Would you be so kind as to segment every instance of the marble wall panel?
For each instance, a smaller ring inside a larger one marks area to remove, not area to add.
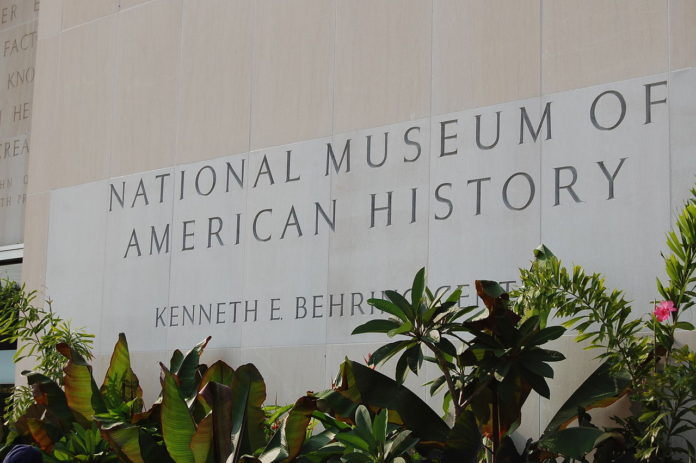
[[[325,160],[325,170],[330,172],[332,197],[340,201],[341,212],[337,216],[335,231],[331,236],[328,266],[329,285],[328,290],[329,298],[333,297],[336,308],[329,311],[327,334],[329,340],[338,343],[375,341],[383,337],[363,334],[359,339],[352,339],[349,332],[379,312],[366,304],[367,300],[385,289],[396,289],[403,291],[410,286],[416,272],[427,263],[428,243],[428,154],[429,127],[427,119],[336,136],[332,140],[332,151],[335,156]],[[346,147],[350,147],[350,172],[347,163]]]
[[[177,185],[173,200],[173,218],[159,224],[160,240],[166,226],[170,225],[171,249],[171,264],[168,314],[174,312],[178,318],[173,323],[157,329],[167,331],[167,348],[171,349],[194,345],[210,334],[213,338],[209,347],[240,347],[242,334],[242,310],[234,301],[244,301],[245,263],[245,249],[242,243],[242,220],[247,218],[245,186],[237,185],[235,178],[228,173],[228,164],[242,176],[243,168],[248,176],[248,155],[240,155],[186,165],[179,168],[169,182]],[[184,176],[184,189],[181,188],[182,171]],[[237,217],[241,219],[237,228]]]
[[[168,326],[177,321],[178,313],[163,310],[169,306],[170,279],[172,253],[166,253],[163,225],[172,221],[175,191],[173,185],[166,183],[168,178],[173,178],[173,169],[163,169],[138,175],[111,179],[107,182],[99,182],[100,190],[95,202],[106,217],[104,276],[100,342],[97,348],[99,352],[108,352],[119,332],[128,333],[130,348],[137,351],[162,349],[166,344],[169,333],[160,327],[166,322]],[[173,229],[171,243],[176,243]],[[122,206],[119,200],[119,196],[124,201]]]
[[[541,146],[547,141],[548,131],[539,99],[530,99],[517,102],[458,113],[433,118],[431,132],[431,175],[429,251],[430,280],[435,287],[448,286],[450,291],[457,286],[462,286],[461,305],[477,305],[475,279],[495,280],[510,288],[516,282],[518,267],[526,267],[540,239],[540,210],[544,199],[540,186],[540,160]],[[543,119],[536,141],[525,124],[521,131],[522,117],[528,117],[536,131]]]
[[[326,322],[329,310],[326,294],[328,275],[329,243],[334,212],[338,218],[345,199],[340,197],[334,206],[329,177],[321,174],[325,164],[321,161],[329,139],[319,139],[313,141],[251,152],[249,157],[247,209],[242,240],[245,251],[245,309],[258,306],[255,322],[251,323],[252,311],[243,326],[241,347],[253,347],[267,345],[317,345],[326,343]]]
[[[628,299],[634,301],[637,315],[649,311],[656,295],[654,277],[662,274],[660,251],[664,248],[665,233],[670,228],[669,199],[669,149],[668,111],[666,105],[658,102],[667,96],[666,76],[663,74],[599,86],[549,96],[544,100],[552,102],[554,116],[553,137],[542,146],[542,241],[565,263],[583,265],[588,272],[600,272],[607,276],[607,286],[625,289]],[[651,94],[650,116],[646,111],[646,91],[649,87]],[[593,122],[591,109],[595,100],[595,117]]]
[[[672,219],[674,219],[685,201],[690,197],[690,192],[696,181],[696,157],[694,151],[696,144],[696,133],[693,129],[696,118],[696,73],[693,69],[670,72],[669,87],[669,134],[671,182],[671,201]]]
[[[85,198],[108,199],[106,185],[102,182],[87,184],[53,193],[50,198],[46,268],[46,280],[45,297],[52,300],[52,309],[65,319],[71,321],[74,328],[83,327],[87,332],[97,336],[96,352],[102,352],[99,343],[103,339],[102,320],[108,309],[103,305],[104,283],[110,276],[105,265],[105,249],[107,233],[107,211],[102,200],[85,202]],[[107,335],[106,345],[115,343],[115,338]]]

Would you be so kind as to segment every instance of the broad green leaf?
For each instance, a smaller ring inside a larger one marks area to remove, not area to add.
[[[69,429],[75,418],[69,407],[65,394],[61,388],[53,381],[42,374],[25,371],[21,373],[26,376],[29,386],[31,386],[35,402],[46,407],[54,416],[60,420],[61,426],[65,429]]]
[[[475,416],[471,411],[466,410],[461,413],[452,429],[447,436],[445,452],[448,461],[458,461],[464,463],[475,463],[479,451],[482,445],[482,437]]]
[[[66,344],[62,343],[56,346],[57,350],[69,360],[63,370],[65,374],[63,380],[63,384],[66,400],[69,407],[77,416],[78,421],[85,425],[93,420],[93,416],[98,413],[104,413],[106,410],[101,394],[92,376],[92,369],[81,356]]]
[[[536,260],[541,261],[552,260],[555,256],[550,249],[548,249],[545,245],[541,244],[536,248],[533,253]]]
[[[418,313],[425,286],[425,268],[421,268],[417,273],[414,279],[411,292],[411,301],[413,313]]]
[[[415,319],[415,313],[410,304],[400,293],[390,290],[384,291],[384,293],[388,299],[401,309],[410,321]]]
[[[160,364],[164,374],[162,396],[161,420],[162,426],[162,435],[169,454],[176,463],[196,463],[190,445],[191,441],[196,430],[194,421],[190,413],[184,397],[181,392],[177,379],[164,365]]]
[[[307,429],[311,421],[312,415],[316,410],[316,398],[311,396],[307,396],[299,399],[289,413],[283,425],[284,443],[286,450],[287,458],[282,462],[287,463],[293,461],[301,452],[307,436]]]
[[[418,443],[418,439],[411,436],[411,431],[405,430],[398,433],[392,440],[388,442],[390,444],[387,456],[400,455],[404,454],[412,448]],[[395,463],[399,460],[404,460],[400,457],[396,457],[391,463]]]
[[[555,362],[564,360],[566,357],[561,353],[557,351],[550,350],[539,348],[535,348],[525,351],[524,358],[527,359],[545,362]]]
[[[44,452],[50,453],[53,448],[55,442],[53,438],[49,434],[45,428],[44,424],[41,420],[34,418],[30,418],[27,422],[30,431],[33,439],[39,446]]]
[[[343,432],[336,434],[335,439],[342,443],[350,448],[355,448],[361,450],[365,452],[370,452],[370,448],[368,443],[359,436],[350,432]]]
[[[550,397],[550,390],[548,385],[544,377],[537,374],[524,369],[521,369],[522,376],[537,393],[543,397],[549,399]]]
[[[401,334],[407,333],[413,329],[413,325],[409,322],[406,322],[395,328],[391,330],[386,334],[390,337],[392,337]]]
[[[552,340],[554,340],[558,338],[564,334],[566,330],[563,326],[553,326],[542,329],[536,333],[528,337],[525,342],[526,345],[540,345]]]
[[[265,445],[265,436],[264,427],[265,415],[262,407],[266,397],[266,391],[265,384],[261,375],[255,366],[251,364],[247,364],[238,368],[235,372],[230,389],[232,393],[232,427],[231,431],[233,456],[229,457],[235,460],[240,456],[246,453],[251,454]]]
[[[602,430],[592,427],[573,427],[571,428],[563,429],[542,437],[539,442],[539,446],[551,452],[575,459],[583,459],[594,447],[595,441],[603,434]]]
[[[400,327],[403,324],[394,320],[384,319],[379,319],[377,320],[371,320],[357,327],[353,330],[352,335],[368,333],[386,333],[392,330]]]
[[[354,419],[355,425],[353,432],[369,445],[370,451],[376,451],[373,436],[372,421],[370,413],[366,407],[361,404],[356,410]]]
[[[403,384],[407,375],[408,369],[408,350],[401,355],[401,356],[397,362],[395,369],[395,379],[399,384]]]
[[[379,348],[370,356],[369,363],[372,365],[378,365],[389,360],[393,356],[400,351],[413,345],[413,341],[407,340],[397,341],[385,345]]]
[[[181,367],[181,365],[184,359],[184,355],[183,354],[179,349],[175,349],[170,360],[170,368],[169,366],[170,371],[174,373],[178,371]]]
[[[297,456],[305,451],[304,446],[307,437],[308,427],[311,421],[313,414],[316,410],[316,399],[312,396],[306,396],[299,399],[292,407],[283,423],[275,433],[258,458],[261,463],[288,463],[294,461]],[[332,438],[325,440],[322,439],[322,444],[328,443]]]
[[[587,410],[610,405],[627,393],[630,382],[627,376],[620,376],[613,373],[610,361],[605,361],[587,378],[562,406],[547,426],[544,435],[564,428],[577,417],[578,406]]]
[[[525,357],[522,361],[521,366],[525,368],[531,372],[531,373],[552,379],[554,377],[554,373],[553,368],[546,363],[538,361]]]
[[[319,395],[318,405],[320,410],[338,415],[344,418],[351,419],[358,404],[363,404],[372,409],[389,409],[389,422],[397,424],[404,424],[406,428],[412,430],[414,435],[423,441],[445,442],[449,433],[449,428],[433,409],[407,388],[388,377],[368,367],[347,359],[341,366],[341,381],[336,390],[331,390]],[[347,404],[353,403],[353,407],[349,407]]]
[[[190,442],[190,448],[193,454],[195,463],[206,463],[211,449],[213,434],[213,420],[212,413],[208,413],[198,424]]]
[[[123,333],[119,333],[118,340],[114,348],[109,366],[105,376],[104,381],[100,389],[101,394],[106,397],[113,392],[118,392],[120,395],[121,402],[127,402],[137,398],[142,398],[142,391],[137,377],[131,367],[129,352],[126,338]]]
[[[200,356],[210,340],[212,338],[209,336],[185,354],[178,369],[172,370],[171,373],[176,375],[179,381],[180,390],[184,398],[188,400],[195,396],[197,394],[196,379],[196,372],[199,365]]]
[[[405,322],[409,322],[409,319],[404,311],[399,307],[395,304],[389,301],[380,299],[369,299],[367,303],[384,312],[388,313],[395,316]]]
[[[422,365],[424,357],[421,348],[421,344],[416,344],[407,350],[404,354],[406,358],[407,363],[408,367],[414,374],[418,374],[418,371]]]
[[[676,323],[675,322],[674,327],[677,329],[691,331],[695,329],[694,325],[688,322],[684,321],[680,321]]]
[[[122,423],[117,423],[119,424],[106,427],[101,427],[102,436],[109,442],[110,446],[115,452],[121,460],[130,463],[146,463],[142,455],[139,440],[140,430],[138,426]]]
[[[443,336],[444,337],[441,337],[440,341],[437,345],[437,347],[445,353],[454,357],[455,356],[457,355],[457,349],[455,345],[448,339]]]
[[[372,431],[374,443],[375,442],[379,444],[385,442],[387,434],[388,413],[387,409],[383,409],[376,415],[372,425]]]
[[[230,387],[235,370],[222,360],[219,360],[214,363],[207,369],[198,386],[199,391],[203,389],[209,382],[215,382]]]
[[[231,438],[232,430],[232,390],[227,386],[214,381],[207,383],[201,391],[199,399],[207,404],[206,408],[212,410],[213,431],[213,441],[214,461],[224,462],[229,457],[232,452],[232,442]]]

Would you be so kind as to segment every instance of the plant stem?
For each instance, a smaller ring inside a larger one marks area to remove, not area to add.
[[[500,444],[500,434],[499,411],[499,407],[497,391],[497,386],[494,380],[492,384],[493,394],[491,411],[492,415],[493,439],[493,461],[495,462],[497,459],[497,455]]]
[[[455,423],[459,416],[462,410],[457,391],[454,381],[448,368],[444,357],[437,347],[427,341],[423,341],[428,348],[433,352],[438,363],[438,365],[444,376],[454,405],[455,413]]]

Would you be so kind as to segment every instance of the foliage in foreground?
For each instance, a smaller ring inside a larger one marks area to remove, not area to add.
[[[687,346],[676,347],[676,330],[694,330],[693,326],[679,317],[694,304],[696,277],[696,190],[692,190],[692,197],[679,216],[674,230],[668,234],[667,245],[673,253],[664,257],[667,282],[657,281],[657,289],[662,300],[647,318],[633,316],[632,307],[621,291],[607,289],[600,274],[587,275],[579,265],[569,270],[543,245],[535,251],[535,260],[529,270],[521,270],[521,287],[509,297],[495,282],[476,281],[477,293],[488,309],[487,317],[469,314],[476,308],[456,308],[459,297],[457,290],[442,303],[443,295],[433,295],[425,286],[424,269],[417,274],[411,290],[411,302],[396,292],[385,292],[387,300],[373,299],[368,302],[392,316],[386,320],[373,320],[357,328],[353,334],[375,332],[405,338],[388,344],[375,352],[369,361],[376,366],[401,353],[396,365],[396,379],[402,383],[408,368],[416,374],[425,360],[434,363],[443,374],[431,384],[431,395],[446,384],[445,412],[450,402],[454,405],[455,429],[463,418],[484,437],[476,458],[497,461],[536,461],[562,457],[584,461],[591,451],[598,462],[621,461],[673,462],[684,456],[692,461],[696,456],[696,450],[688,437],[696,428],[696,356]],[[577,330],[576,340],[599,352],[600,366],[570,398],[553,419],[537,442],[529,441],[521,454],[506,443],[520,419],[521,408],[531,388],[547,399],[549,391],[544,378],[553,378],[553,370],[547,363],[562,360],[562,354],[540,348],[542,344],[563,334],[564,328],[546,326],[551,317],[565,319],[564,327]],[[634,416],[615,418],[616,427],[601,429],[593,424],[587,409],[606,406],[627,395],[637,411]],[[433,356],[423,356],[426,348]],[[578,426],[567,427],[575,419]]]
[[[592,452],[595,462],[670,462],[696,455],[686,435],[696,429],[696,354],[675,341],[677,330],[695,329],[679,317],[693,305],[696,264],[696,194],[683,210],[667,243],[673,254],[665,257],[667,282],[658,281],[658,291],[663,299],[647,319],[633,317],[630,304],[619,290],[608,291],[600,274],[587,275],[580,266],[569,270],[545,247],[537,248],[531,269],[521,271],[522,286],[510,296],[494,281],[476,281],[477,294],[486,308],[481,314],[476,307],[458,307],[459,291],[445,298],[427,289],[424,269],[417,273],[408,300],[398,292],[387,291],[385,300],[373,299],[368,302],[392,317],[384,320],[372,320],[355,329],[354,334],[373,332],[402,337],[376,350],[368,361],[373,367],[399,355],[395,380],[359,363],[345,360],[334,389],[301,397],[293,406],[264,410],[265,383],[253,364],[234,369],[220,361],[209,367],[198,362],[208,339],[186,353],[175,351],[168,366],[161,365],[162,392],[150,410],[144,410],[139,382],[132,370],[125,336],[119,336],[104,382],[97,388],[88,362],[90,337],[74,332],[51,312],[33,308],[21,293],[15,302],[28,321],[3,317],[2,328],[15,326],[14,339],[30,339],[27,350],[18,354],[38,357],[43,372],[26,372],[34,402],[14,424],[9,443],[32,442],[44,451],[46,461],[225,463],[407,463],[411,461],[456,462],[539,462],[557,459],[586,461]],[[542,347],[562,335],[568,327],[577,330],[577,340],[599,351],[600,365],[565,402],[537,441],[528,441],[520,453],[510,439],[521,420],[521,410],[531,391],[549,397],[548,379],[554,377],[552,363],[564,360],[561,353]],[[453,408],[454,422],[451,427],[402,383],[409,371],[418,374],[425,361],[435,364],[443,373],[430,384],[431,395],[444,388],[444,409]],[[608,405],[628,396],[637,411],[632,417],[615,417],[616,426],[605,430],[593,424],[587,410]],[[553,316],[567,320],[563,326],[547,326]],[[67,361],[60,374],[56,373],[57,354]],[[50,344],[64,338],[54,354]]]
[[[14,356],[15,363],[28,358],[36,365],[35,370],[60,384],[62,383],[64,359],[55,346],[62,343],[69,345],[84,358],[91,359],[91,348],[94,336],[81,329],[73,329],[69,321],[65,321],[51,310],[51,302],[47,301],[47,308],[36,307],[32,304],[36,295],[35,291],[27,293],[24,286],[20,287],[14,282],[7,280],[0,282],[0,343],[16,343],[18,348]],[[6,423],[14,422],[22,416],[33,402],[31,389],[25,386],[15,387],[13,395],[8,398],[3,418]]]

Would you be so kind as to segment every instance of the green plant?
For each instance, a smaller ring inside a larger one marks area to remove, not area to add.
[[[94,336],[81,329],[73,329],[69,321],[64,320],[51,310],[51,302],[47,301],[47,309],[34,306],[35,291],[27,292],[24,286],[19,287],[13,282],[6,281],[4,285],[0,285],[0,342],[17,343],[18,349],[14,356],[15,363],[29,357],[35,364],[35,371],[61,384],[63,377],[62,369],[65,358],[54,348],[59,344],[66,344],[84,358],[91,359],[91,348]],[[28,386],[18,386],[6,404],[4,420],[8,422],[16,421],[33,402],[32,391]]]
[[[530,392],[534,390],[544,397],[550,397],[546,378],[553,378],[553,370],[549,363],[565,359],[561,353],[540,347],[545,343],[561,336],[566,329],[558,326],[551,327],[543,326],[541,318],[535,314],[523,318],[511,310],[509,296],[497,283],[490,281],[476,281],[476,289],[487,310],[485,318],[469,315],[476,310],[475,306],[460,308],[456,306],[459,299],[459,290],[455,291],[442,303],[442,297],[434,295],[425,285],[425,270],[421,269],[417,274],[412,285],[410,302],[394,291],[385,292],[388,300],[372,299],[367,302],[393,316],[386,320],[372,320],[356,328],[352,333],[382,332],[392,336],[399,335],[407,339],[390,343],[372,353],[370,364],[379,365],[404,350],[396,365],[396,381],[403,382],[407,368],[417,374],[424,360],[435,363],[443,374],[431,383],[431,394],[435,394],[443,384],[447,386],[445,401],[454,405],[455,427],[461,417],[468,422],[474,417],[480,433],[490,438],[490,451],[494,458],[503,443],[503,439],[519,425],[522,407]],[[428,357],[423,354],[423,348],[427,348],[434,356]],[[464,346],[459,351],[454,343]]]
[[[104,463],[117,462],[118,460],[111,450],[107,442],[102,439],[99,429],[94,424],[90,427],[84,428],[78,422],[74,423],[72,432],[62,437],[59,441],[55,443],[50,454],[44,453],[43,458],[45,462],[53,463],[62,462],[77,462]]]
[[[408,452],[414,448],[419,440],[412,437],[411,432],[389,424],[388,419],[388,409],[383,409],[372,418],[367,408],[362,404],[357,407],[353,421],[355,425],[342,430],[335,434],[335,442],[324,446],[309,456],[319,457],[321,461],[332,463],[405,463],[409,457]]]
[[[696,190],[692,190],[692,196],[679,215],[674,230],[667,234],[667,244],[672,253],[664,257],[667,282],[657,281],[657,289],[664,301],[656,305],[654,313],[645,318],[634,315],[630,304],[619,290],[608,291],[600,274],[587,275],[578,265],[570,271],[543,245],[535,251],[536,260],[530,269],[521,271],[522,284],[516,294],[518,312],[531,312],[545,319],[553,315],[569,318],[564,325],[578,330],[577,342],[587,342],[588,348],[599,349],[599,358],[605,359],[615,377],[627,383],[622,395],[629,395],[636,413],[634,417],[614,418],[619,426],[601,431],[585,421],[589,436],[606,431],[609,438],[597,442],[598,457],[610,461],[618,455],[643,461],[656,462],[678,461],[683,454],[690,459],[696,458],[696,452],[686,435],[696,429],[694,396],[696,392],[694,378],[696,362],[688,346],[676,347],[676,330],[694,330],[693,324],[680,320],[681,315],[694,305],[696,278]]]

